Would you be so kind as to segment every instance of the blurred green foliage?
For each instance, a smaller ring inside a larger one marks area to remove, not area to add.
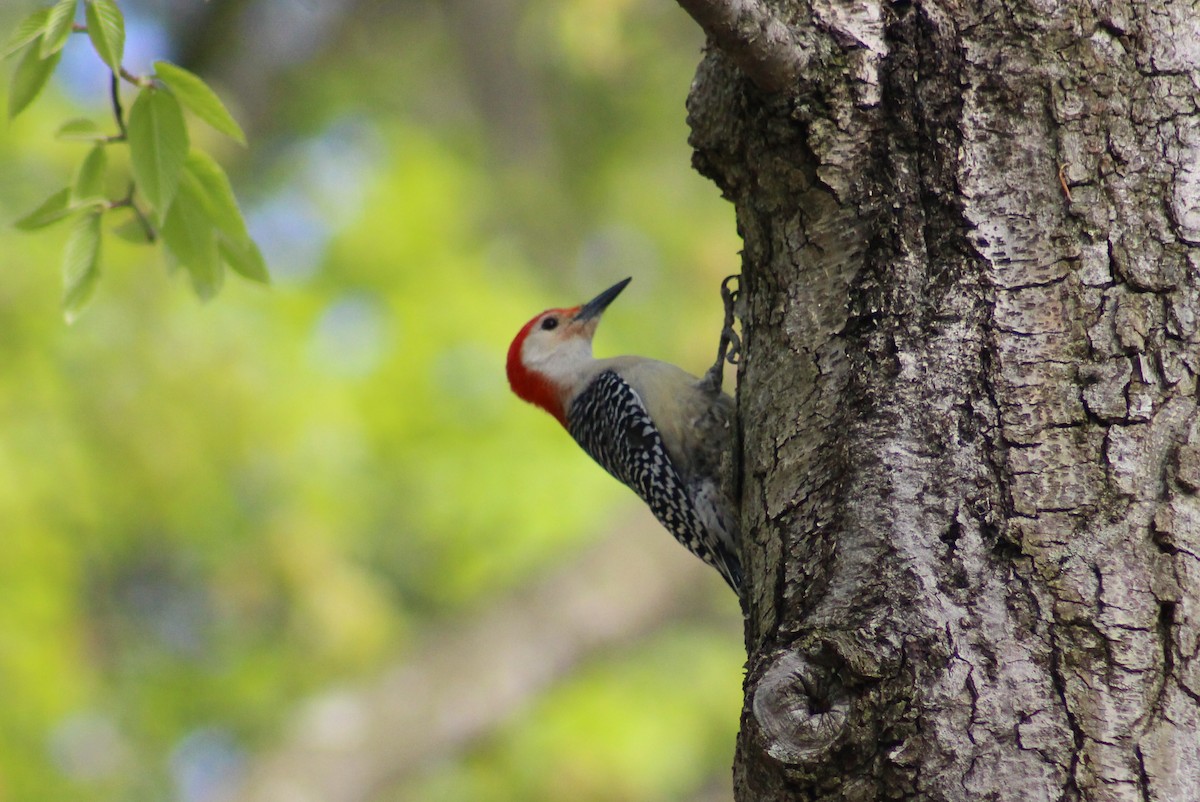
[[[63,64],[47,92],[0,135],[0,558],[0,800],[217,800],[229,789],[196,780],[205,773],[233,778],[282,735],[295,705],[332,684],[351,684],[407,657],[423,633],[492,605],[597,538],[633,497],[584,457],[551,419],[511,398],[502,373],[507,342],[525,320],[547,306],[577,303],[626,274],[636,279],[599,331],[598,352],[637,351],[703,371],[716,349],[720,279],[737,268],[732,211],[689,167],[683,106],[700,39],[679,10],[654,0],[532,0],[516,8],[511,54],[526,83],[497,98],[462,38],[462,19],[442,4],[364,4],[343,19],[326,19],[318,45],[283,67],[217,71],[217,89],[251,127],[248,153],[193,133],[228,169],[277,283],[269,289],[240,282],[201,305],[155,251],[105,238],[104,277],[87,312],[69,329],[58,314],[63,223],[30,235],[8,225],[70,179],[88,146],[52,138],[61,121],[106,108],[87,77],[105,70],[98,58]],[[734,601],[714,572],[713,594],[730,616],[698,619],[579,669],[480,746],[393,790],[394,799],[684,799],[729,766],[740,704],[741,652]],[[121,3],[130,23],[125,52],[153,61],[155,43],[183,48],[160,4]],[[35,6],[24,2],[0,8],[0,31]],[[247,47],[230,31],[219,62],[229,66]],[[238,18],[251,42],[258,17]],[[272,4],[245,2],[246,16]],[[510,117],[488,106],[511,101]]]
[[[740,708],[740,687],[731,680],[731,662],[736,662],[735,653],[709,629],[683,626],[619,660],[606,660],[579,672],[543,697],[533,709],[501,730],[464,762],[437,769],[394,798],[399,802],[509,802],[513,800],[576,800],[580,802],[674,800],[732,764],[732,715]]]
[[[227,266],[249,279],[266,283],[269,277],[261,252],[251,237],[224,169],[204,151],[192,149],[185,110],[240,144],[246,145],[245,134],[219,98],[198,75],[166,61],[154,61],[152,74],[134,75],[124,65],[125,22],[117,0],[56,0],[55,5],[39,7],[17,22],[2,52],[17,61],[9,86],[9,119],[15,118],[40,95],[57,68],[73,31],[86,35],[87,42],[108,73],[111,120],[104,126],[87,117],[74,117],[61,125],[56,135],[61,140],[92,143],[70,184],[56,191],[14,224],[22,230],[38,230],[67,217],[73,223],[62,256],[64,318],[72,323],[90,301],[101,276],[105,236],[114,216],[128,218],[114,232],[133,242],[164,243],[174,265],[187,271],[198,297],[207,300],[219,293]],[[114,176],[108,168],[113,150],[127,157],[128,169]],[[119,180],[121,192],[111,190]]]

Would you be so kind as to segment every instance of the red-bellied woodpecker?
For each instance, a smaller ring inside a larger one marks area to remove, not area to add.
[[[740,597],[743,592],[737,522],[730,499],[728,478],[734,403],[714,382],[702,380],[671,364],[636,356],[595,359],[591,341],[602,313],[631,280],[626,278],[582,306],[546,310],[529,321],[515,337],[507,354],[507,376],[515,395],[551,413],[589,455],[611,474],[636,492],[671,534],[700,559],[715,567]]]

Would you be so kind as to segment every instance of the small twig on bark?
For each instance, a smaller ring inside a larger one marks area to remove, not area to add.
[[[807,54],[788,28],[762,0],[678,0],[679,4],[701,27],[716,46],[733,60],[744,73],[761,89],[768,92],[785,91],[794,87],[808,60]]]
[[[1068,202],[1074,202],[1065,176],[1065,170],[1069,167],[1069,163],[1064,163],[1059,166],[1058,173],[1058,178],[1064,194]]]

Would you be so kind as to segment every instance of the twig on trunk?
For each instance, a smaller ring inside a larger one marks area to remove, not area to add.
[[[786,26],[766,4],[759,0],[678,0],[679,4],[704,30],[713,44],[732,59],[747,76],[761,89],[768,92],[784,91],[795,86],[798,77],[808,62],[808,55]]]

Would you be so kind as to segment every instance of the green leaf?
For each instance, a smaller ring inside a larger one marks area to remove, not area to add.
[[[270,276],[260,250],[255,242],[248,238],[238,241],[232,240],[223,234],[218,237],[218,244],[221,257],[235,272],[250,280],[265,284],[270,284]]]
[[[73,228],[65,248],[62,268],[64,284],[62,304],[67,323],[73,323],[93,294],[99,275],[99,264],[101,245],[101,212],[97,211],[82,217]]]
[[[40,58],[45,59],[61,51],[70,35],[76,14],[78,0],[59,0],[50,10],[40,48]]]
[[[48,6],[37,10],[22,20],[5,44],[2,53],[3,57],[7,58],[20,51],[39,38],[45,29],[51,10]]]
[[[212,89],[198,76],[178,66],[162,61],[154,62],[156,77],[172,91],[179,100],[191,111],[218,131],[227,135],[242,145],[246,144],[244,132]]]
[[[42,90],[61,58],[61,50],[44,59],[39,56],[39,48],[35,41],[28,46],[13,75],[10,85],[8,112],[10,119],[14,118],[30,104]]]
[[[69,215],[73,210],[70,205],[71,195],[71,188],[67,187],[53,194],[36,209],[15,222],[14,226],[19,229],[29,231],[39,229],[49,225]]]
[[[84,118],[75,118],[61,125],[56,134],[56,138],[65,141],[98,141],[107,139],[108,135],[92,120]]]
[[[182,169],[189,147],[186,126],[178,101],[168,92],[149,87],[142,90],[130,110],[127,129],[134,178],[139,188],[154,210],[156,222],[163,220],[176,194]]]
[[[270,279],[263,257],[258,247],[249,236],[246,225],[227,176],[219,164],[204,152],[193,150],[189,155],[185,168],[186,173],[200,194],[200,199],[209,217],[218,230],[218,245],[221,258],[236,272],[248,279],[266,284]]]
[[[112,233],[120,239],[138,245],[146,245],[152,241],[149,236],[142,222],[135,215],[122,224],[116,226],[111,229]]]
[[[204,152],[192,149],[185,164],[185,170],[195,181],[206,210],[218,229],[232,239],[239,240],[249,238],[246,226],[227,175],[217,162]]]
[[[125,30],[122,12],[113,0],[87,0],[85,12],[88,34],[98,55],[110,68],[115,74],[120,72],[125,40]]]
[[[91,150],[81,165],[74,182],[72,190],[72,203],[77,204],[95,201],[103,201],[105,197],[105,181],[108,161],[106,147],[102,144],[97,144]]]
[[[162,228],[163,239],[171,253],[188,271],[196,294],[203,300],[208,300],[216,295],[223,281],[223,267],[220,260],[217,241],[217,230],[205,207],[196,181],[189,175],[184,175],[179,191]]]

